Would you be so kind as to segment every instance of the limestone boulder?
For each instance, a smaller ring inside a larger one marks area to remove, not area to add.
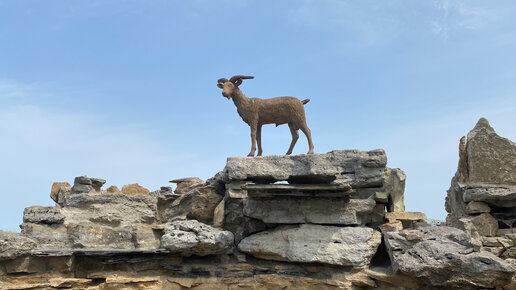
[[[61,210],[61,214],[65,216],[64,224],[82,224],[86,222],[113,227],[123,226],[132,226],[136,224],[151,224],[156,221],[157,201],[157,197],[138,195],[132,196],[121,194],[102,194],[98,195],[82,194],[75,194],[66,197]]]
[[[318,224],[353,225],[365,225],[367,218],[373,210],[376,204],[373,199],[357,199],[335,198],[310,198],[284,197],[282,198],[276,198],[248,199],[245,203],[243,211],[246,216],[260,220],[266,223],[281,224],[298,224],[305,223]]]
[[[106,190],[107,193],[116,194],[117,194],[121,193],[120,189],[117,186],[113,185],[109,187]]]
[[[63,191],[63,194],[70,194],[71,188],[70,184],[67,182],[55,182],[52,184],[50,196],[52,200],[53,200],[57,203],[59,202],[58,197],[60,191]]]
[[[498,223],[498,222],[494,217],[487,213],[482,214],[471,218],[471,220],[478,232],[481,236],[493,237],[497,235],[497,232],[499,228]]]
[[[472,241],[466,233],[458,229],[444,226],[442,227],[429,227],[385,233],[384,241],[392,263],[393,270],[398,273],[425,280],[429,284],[436,287],[442,287],[450,289],[471,289],[500,287],[510,283],[515,272],[510,265],[501,259],[490,253],[484,252],[479,252],[480,246]]]
[[[468,203],[465,209],[465,212],[468,214],[474,214],[489,213],[491,210],[488,204],[483,202],[473,201],[472,201]]]
[[[19,233],[11,232],[0,231],[0,260],[6,260],[15,258],[24,255],[29,254],[38,246],[35,240],[27,236],[23,235]]]
[[[73,188],[72,186],[70,194],[92,193],[98,193],[101,191],[101,187],[106,183],[106,180],[98,178],[90,178],[86,176],[80,176],[75,178]]]
[[[348,184],[355,188],[360,187],[382,187],[384,179],[384,172],[387,160],[384,150],[363,151],[355,150],[337,150],[324,154],[297,155],[279,156],[259,156],[254,158],[240,157],[231,157],[227,159],[226,169],[229,181],[250,180],[259,183],[266,182],[287,181],[290,183],[327,183],[331,182]]]
[[[225,229],[232,232],[234,235],[235,244],[237,244],[244,238],[249,235],[266,229],[266,225],[262,221],[248,217],[243,214],[245,199],[237,198],[232,198],[227,195],[219,204],[214,211],[214,225]]]
[[[465,202],[477,201],[478,202],[483,202],[499,207],[516,207],[516,186],[504,185],[482,185],[469,185],[464,188],[463,198]]]
[[[176,184],[176,188],[174,191],[175,194],[184,194],[197,187],[203,186],[205,183],[203,180],[197,177],[191,177],[187,178],[183,178],[171,180],[170,182]]]
[[[23,215],[23,222],[25,223],[30,222],[28,223],[51,224],[60,224],[64,222],[64,217],[61,213],[60,207],[55,206],[53,207],[33,206],[31,207],[25,208]]]
[[[240,242],[238,246],[239,250],[261,259],[293,262],[314,263],[322,263],[343,266],[361,267],[367,265],[376,252],[381,240],[381,235],[378,231],[365,227],[343,227],[303,224],[296,226],[281,226],[273,230],[261,232],[247,237]]]
[[[483,183],[516,185],[516,144],[507,138],[499,137],[486,119],[481,118],[473,129],[467,134],[467,154],[469,183]]]
[[[196,255],[201,256],[221,254],[225,254],[231,252],[233,248],[233,236],[232,232],[220,230],[205,224],[199,222],[195,220],[177,220],[165,225],[164,234],[161,239],[161,247],[167,249],[172,253],[178,253],[184,256]]]
[[[211,186],[202,186],[194,189],[185,194],[182,195],[173,202],[170,211],[170,218],[182,218],[194,219],[203,222],[209,223],[213,220],[214,210],[221,201],[223,197],[217,193],[217,190]]]
[[[388,201],[387,205],[390,212],[401,212],[405,211],[404,199],[404,195],[406,176],[402,170],[398,168],[393,169],[389,168],[385,168],[385,172],[384,189],[388,196]]]

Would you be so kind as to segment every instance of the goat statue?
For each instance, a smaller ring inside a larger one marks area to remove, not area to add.
[[[235,75],[229,79],[223,78],[218,80],[217,86],[222,89],[222,95],[228,99],[232,99],[237,109],[237,111],[245,123],[249,124],[251,131],[251,141],[252,143],[251,150],[248,156],[254,156],[256,148],[256,142],[258,147],[258,156],[262,156],[261,135],[261,127],[265,124],[275,124],[277,126],[287,123],[292,135],[292,140],[286,155],[290,155],[299,137],[299,128],[307,137],[309,148],[308,154],[313,154],[314,147],[312,143],[311,132],[306,123],[304,105],[309,102],[309,98],[302,101],[294,97],[286,96],[266,99],[254,98],[249,98],[238,88],[244,79],[253,79],[253,76]]]

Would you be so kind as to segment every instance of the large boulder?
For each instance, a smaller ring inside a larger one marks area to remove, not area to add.
[[[265,182],[287,181],[291,183],[327,183],[331,182],[348,184],[355,188],[358,187],[381,187],[384,180],[384,172],[387,160],[384,150],[379,149],[371,151],[347,150],[338,150],[323,154],[298,155],[276,156],[260,156],[252,158],[242,157],[232,157],[228,158],[226,167],[229,181],[248,180],[254,181],[258,183]]]
[[[204,186],[195,188],[187,193],[182,195],[173,202],[170,209],[170,216],[167,218],[183,218],[194,219],[202,222],[209,223],[212,221],[215,208],[221,201],[223,197],[217,193],[216,187],[208,186]]]
[[[32,207],[25,208],[23,216],[23,222],[25,223],[30,222],[28,223],[51,224],[60,224],[64,222],[65,217],[61,214],[60,207],[54,207],[32,206]]]
[[[184,194],[197,187],[203,186],[205,183],[203,180],[197,177],[191,177],[187,178],[183,178],[171,180],[170,182],[176,184],[176,188],[174,191],[175,194]]]
[[[361,267],[369,264],[372,258],[381,242],[381,233],[372,229],[364,227],[343,227],[304,224],[297,226],[282,226],[270,231],[260,232],[243,239],[238,246],[239,250],[261,259],[293,262],[316,263],[322,263],[343,266]]]
[[[75,178],[73,188],[72,186],[70,194],[92,193],[98,193],[101,191],[101,187],[106,183],[106,180],[98,178],[90,178],[86,176],[80,176]]]
[[[490,253],[479,251],[481,247],[464,232],[457,228],[444,227],[426,227],[395,232],[387,232],[384,236],[384,241],[392,263],[393,270],[398,273],[422,279],[431,285],[453,289],[493,288],[502,286],[511,282],[514,272],[510,265],[501,259]]]
[[[161,247],[167,249],[172,253],[178,253],[184,256],[196,255],[200,256],[222,254],[226,254],[232,251],[233,247],[233,236],[232,232],[220,230],[205,224],[199,222],[195,220],[177,220],[165,225],[164,234],[161,239]]]
[[[24,255],[29,254],[38,246],[35,240],[29,237],[20,234],[20,233],[0,231],[0,261],[3,260],[12,259]]]
[[[516,144],[510,140],[499,136],[490,125],[486,119],[481,118],[473,129],[468,133],[467,142],[468,183],[475,183],[508,184],[516,185]]]
[[[288,197],[280,197],[282,198],[248,199],[245,203],[243,211],[246,216],[261,220],[266,223],[289,224],[298,224],[305,223],[318,224],[353,225],[365,225],[367,218],[374,208],[376,204],[373,199],[358,199],[338,198],[310,198]]]
[[[67,182],[55,182],[52,184],[50,196],[52,200],[54,200],[57,204],[59,201],[58,197],[60,191],[64,194],[70,194],[71,188],[70,184]]]
[[[469,202],[474,201],[484,202],[498,207],[516,207],[516,186],[504,185],[469,185],[464,188],[463,198],[465,202]]]

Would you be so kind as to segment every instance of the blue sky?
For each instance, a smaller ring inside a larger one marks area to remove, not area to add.
[[[516,141],[516,1],[449,1],[443,0],[395,1],[199,1],[30,1],[0,0],[0,153],[0,230],[18,230],[24,208],[33,205],[53,205],[49,195],[52,181],[73,182],[74,176],[85,175],[107,179],[107,185],[121,185],[137,182],[153,191],[174,178],[193,176],[209,178],[224,167],[226,157],[247,155],[250,147],[249,128],[239,117],[233,103],[223,98],[215,83],[218,78],[241,74],[255,75],[255,80],[245,80],[240,88],[250,97],[272,97],[286,95],[312,99],[305,107],[317,154],[337,149],[386,149],[390,166],[402,168],[408,176],[405,197],[407,210],[425,212],[430,218],[445,219],[444,198],[457,165],[459,139],[469,131],[480,117],[486,117],[500,135]],[[290,141],[289,127],[263,127],[264,154],[285,154]],[[301,135],[293,154],[301,154],[308,150],[306,139]]]

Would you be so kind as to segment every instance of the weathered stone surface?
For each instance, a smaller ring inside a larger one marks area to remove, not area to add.
[[[98,193],[101,191],[101,187],[106,183],[106,180],[98,178],[90,178],[86,176],[80,176],[75,178],[73,187],[71,189],[71,194],[91,193]]]
[[[60,190],[62,190],[64,194],[70,194],[71,188],[70,184],[67,182],[54,182],[52,185],[51,191],[50,194],[51,199],[55,201],[56,202],[58,202],[58,195]]]
[[[413,228],[419,226],[426,226],[427,224],[427,218],[425,214],[421,212],[389,212],[385,214],[385,218],[390,222],[400,221],[405,229],[409,228]]]
[[[36,241],[29,237],[14,232],[10,232],[0,231],[0,261],[2,260],[11,259],[23,255],[31,253],[37,246]]]
[[[125,249],[130,249],[135,248],[134,239],[134,229],[129,227],[123,228],[122,227],[114,228],[104,226],[100,226],[92,224],[68,224],[67,229],[72,248],[102,248]]]
[[[348,196],[353,192],[351,186],[347,184],[246,184],[241,187],[247,192],[247,196],[251,198],[262,198],[273,197],[275,198],[284,196],[285,197],[293,196],[300,197],[338,197],[343,198]]]
[[[113,185],[109,187],[106,190],[107,194],[108,193],[116,194],[121,193],[121,192],[117,186]]]
[[[459,157],[457,173],[458,182],[463,183],[467,182],[468,178],[468,173],[467,154],[466,141],[466,137],[464,136],[460,139],[459,146]]]
[[[37,245],[37,249],[63,249],[71,247],[69,242],[68,235],[66,227],[62,224],[41,224],[25,222],[20,226],[22,234],[30,237],[36,241]]]
[[[233,234],[228,231],[223,231],[212,227],[194,220],[176,220],[166,225],[165,232],[161,239],[161,247],[167,249],[173,253],[179,253],[184,256],[196,255],[200,256],[220,254],[223,254],[231,252],[233,248]]]
[[[281,226],[273,230],[258,233],[250,236],[242,240],[238,246],[239,250],[261,259],[283,261],[311,263],[323,263],[335,265],[359,267],[367,265],[376,251],[381,241],[381,233],[370,228],[360,227],[341,227],[304,224],[299,226]]]
[[[465,212],[468,214],[474,214],[485,213],[489,213],[491,209],[487,203],[475,201],[472,201],[468,203],[465,209]]]
[[[215,188],[211,186],[206,186],[202,187],[199,187],[192,190],[187,193],[182,195],[173,202],[171,209],[171,218],[185,217],[189,219],[194,219],[203,222],[209,223],[212,221],[215,208],[219,204],[222,199],[222,196],[218,194]]]
[[[470,237],[472,242],[479,247],[482,245],[481,242],[481,237],[476,228],[473,224],[471,220],[471,217],[465,217],[459,218],[452,214],[449,214],[446,219],[446,226],[453,227],[459,229],[463,231]]]
[[[390,198],[388,205],[388,211],[393,212],[405,212],[404,195],[406,175],[401,169],[397,168],[393,169],[389,168],[385,168],[385,172],[384,189]]]
[[[436,286],[460,289],[491,288],[502,286],[510,283],[514,272],[510,265],[492,254],[484,252],[479,252],[479,247],[469,237],[465,232],[451,227],[427,227],[418,229],[395,232],[389,232],[384,235],[384,240],[395,272],[427,280],[429,284]]]
[[[516,185],[516,144],[510,140],[497,135],[486,119],[481,118],[476,125],[474,129],[469,132],[467,137],[467,153],[469,178],[468,179],[469,183],[509,184]]]
[[[288,181],[291,183],[326,183],[333,182],[337,183],[348,184],[354,187],[370,187],[375,186],[382,187],[384,178],[384,171],[387,160],[384,150],[363,151],[355,150],[338,150],[323,154],[298,155],[278,156],[261,156],[253,158],[239,157],[232,157],[228,158],[226,167],[229,181],[248,180],[263,182]]]
[[[35,206],[31,207],[25,208],[23,216],[23,222],[27,222],[45,224],[58,224],[63,223],[64,217],[61,213],[59,207],[52,207]]]
[[[235,198],[231,198],[227,195],[222,202],[224,202],[223,209],[223,217],[217,215],[217,223],[222,223],[222,227],[226,230],[231,231],[234,235],[235,244],[237,244],[244,238],[250,234],[267,229],[266,226],[262,221],[254,219],[244,216],[243,211],[244,203],[245,199]]]
[[[463,198],[465,202],[478,201],[483,202],[499,207],[516,207],[516,186],[492,185],[467,185],[464,191]]]
[[[114,227],[115,226],[131,226],[142,223],[147,224],[153,223],[156,219],[157,201],[156,197],[145,196],[141,195],[130,196],[122,194],[103,194],[99,195],[79,194],[66,196],[61,212],[65,217],[65,224],[81,224],[88,222]]]
[[[254,218],[261,220],[266,223],[289,224],[299,224],[303,223],[322,224],[359,225],[364,225],[367,220],[366,218],[372,211],[376,204],[373,199],[366,199],[362,200],[358,199],[332,198],[309,198],[281,197],[277,198],[257,199],[251,198],[246,201],[243,211],[245,215]]]
[[[184,194],[197,187],[203,186],[205,183],[203,180],[197,177],[190,177],[188,178],[184,178],[171,180],[170,182],[172,183],[176,183],[176,188],[174,191],[175,194]]]
[[[493,218],[490,214],[486,213],[479,215],[472,218],[471,219],[472,222],[475,227],[480,235],[482,236],[486,236],[491,237],[496,236],[498,229],[498,224],[497,220]]]
[[[121,191],[123,194],[132,196],[137,195],[141,195],[148,196],[150,193],[151,192],[147,189],[141,186],[137,183],[133,184],[131,184],[125,185],[123,186]]]
[[[396,221],[393,221],[380,225],[379,228],[382,233],[386,233],[387,232],[403,230],[403,225],[401,221],[397,220],[394,220]]]

